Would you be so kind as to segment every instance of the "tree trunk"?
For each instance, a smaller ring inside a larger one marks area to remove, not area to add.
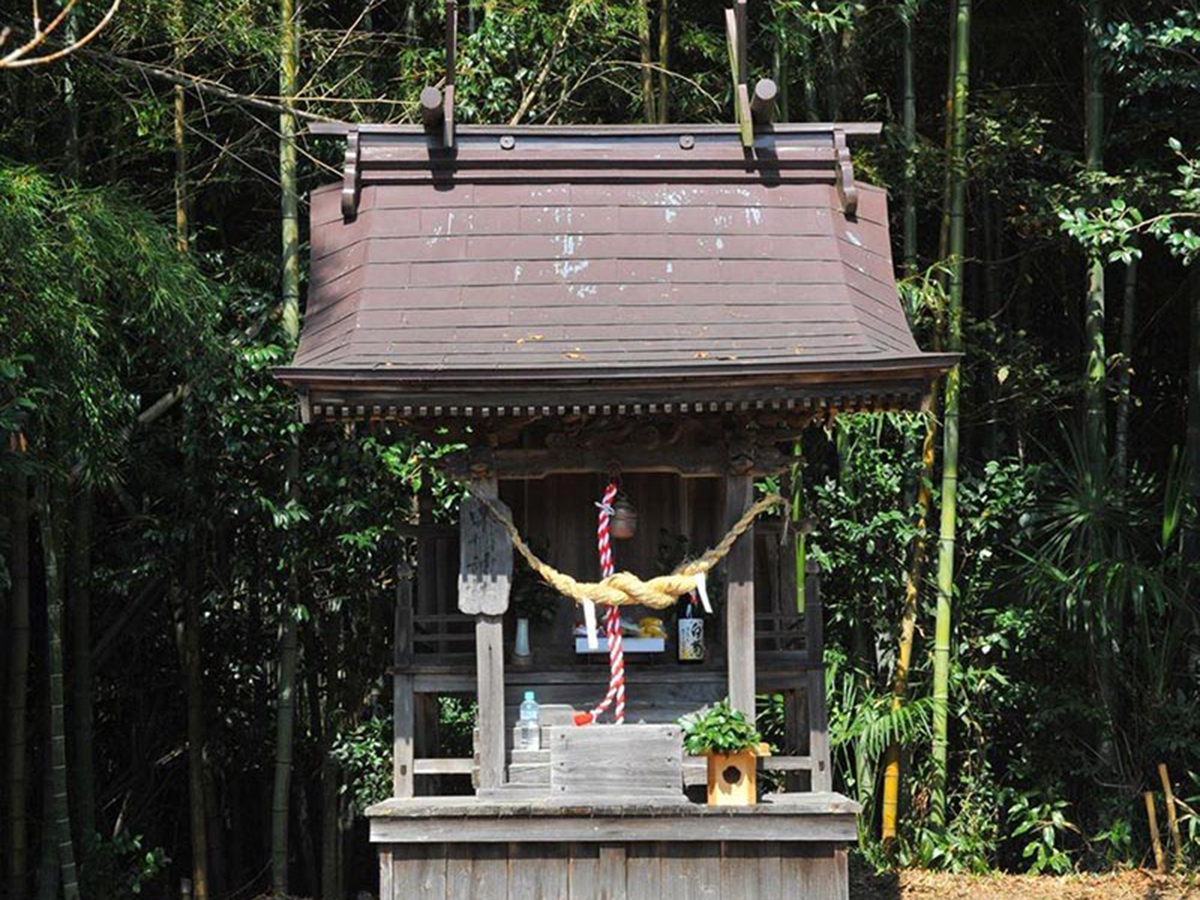
[[[652,123],[656,121],[655,111],[654,82],[651,51],[652,47],[651,38],[648,0],[638,0],[638,30],[642,80],[643,115],[645,123]]]
[[[1106,319],[1105,266],[1101,255],[1094,253],[1089,261],[1085,310],[1085,431],[1089,462],[1098,474],[1107,455],[1106,388],[1106,366],[1105,329]],[[1086,57],[1085,146],[1086,168],[1089,173],[1103,172],[1104,106],[1102,59],[1099,46],[1103,19],[1103,0],[1088,0],[1086,14]]]
[[[1138,261],[1136,257],[1128,264],[1125,272],[1120,341],[1120,365],[1118,371],[1118,388],[1114,443],[1115,474],[1121,486],[1127,485],[1129,470],[1128,438],[1132,398],[1131,394],[1137,301]]]
[[[210,895],[208,837],[206,807],[204,760],[205,754],[203,695],[203,679],[200,604],[200,549],[194,527],[187,541],[184,577],[178,612],[177,639],[186,697],[189,804],[189,824],[191,832],[193,900],[205,900]]]
[[[294,699],[298,649],[296,611],[299,595],[299,583],[294,556],[289,563],[288,596],[281,613],[277,697],[276,743],[272,803],[272,888],[278,894],[287,894],[289,849],[288,838],[295,705]],[[281,249],[282,323],[287,341],[294,347],[299,335],[299,295],[300,277],[297,169],[296,160],[296,119],[291,113],[280,114],[280,162],[282,245]],[[295,0],[280,0],[280,94],[290,108],[296,90],[299,64],[299,24]],[[297,497],[299,474],[299,446],[294,437],[287,456],[287,489],[290,497]],[[288,541],[289,553],[294,553],[294,542]]]
[[[272,802],[272,885],[277,894],[286,894],[287,890],[289,804],[295,710],[294,699],[298,649],[298,634],[295,614],[290,604],[285,604],[282,613],[279,662],[274,783]]]
[[[210,896],[223,897],[227,892],[226,887],[229,883],[229,858],[226,854],[224,838],[224,826],[221,813],[222,809],[217,791],[208,750],[209,746],[205,743],[202,759],[203,780],[206,846],[207,850],[209,888]]]
[[[337,736],[339,717],[338,687],[341,683],[339,668],[341,648],[341,619],[339,613],[333,613],[324,619],[325,672],[323,696],[314,699],[314,703],[322,702],[320,783],[321,788],[321,897],[325,900],[334,900],[339,897],[341,855],[340,850],[340,789],[339,766],[332,753]]]
[[[78,900],[79,893],[71,831],[70,809],[67,789],[66,732],[64,709],[64,661],[63,642],[64,620],[64,581],[62,565],[62,540],[67,508],[66,488],[57,482],[42,488],[39,515],[46,586],[50,728],[50,764],[52,776],[52,832],[62,879],[62,889],[65,900]]]
[[[54,790],[53,783],[54,773],[51,766],[44,766],[42,777],[42,820],[43,824],[40,854],[37,877],[37,900],[58,900],[61,878],[56,841],[53,833],[54,809]],[[49,739],[48,732],[45,738]]]
[[[94,769],[94,717],[90,604],[91,598],[93,497],[91,489],[85,486],[79,490],[74,507],[74,526],[72,530],[69,603],[72,656],[72,717],[74,738],[72,775],[76,815],[85,861],[88,849],[96,838]]]
[[[28,480],[23,468],[23,459],[18,459],[18,468],[12,479],[10,507],[12,538],[10,569],[12,583],[8,637],[9,641],[6,736],[6,782],[7,812],[6,895],[11,900],[24,900],[27,888],[28,851],[25,806],[27,799],[27,728],[26,705],[29,668],[30,636]]]
[[[669,0],[659,0],[658,65],[659,63],[657,116],[660,123],[669,123],[669,73],[670,41],[670,17]]]
[[[956,365],[947,374],[945,383],[943,464],[939,542],[933,688],[933,747],[934,779],[931,791],[931,820],[936,829],[946,825],[946,798],[948,743],[948,699],[952,610],[957,520],[956,511],[958,477],[960,366]],[[965,166],[967,143],[967,111],[969,80],[971,0],[958,0],[954,25],[955,75],[953,84],[952,135],[949,167],[951,175],[949,244],[950,270],[947,322],[948,345],[951,351],[962,351],[963,266],[965,249]]]

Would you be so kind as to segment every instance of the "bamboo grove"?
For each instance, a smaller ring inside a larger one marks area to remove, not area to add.
[[[336,434],[300,429],[294,403],[269,374],[291,354],[304,310],[306,192],[339,176],[336,150],[306,137],[305,123],[330,119],[416,122],[418,90],[440,78],[442,7],[436,0],[126,0],[92,38],[109,5],[79,2],[46,46],[83,45],[47,64],[3,67],[0,167],[0,682],[5,700],[1,840],[6,897],[123,897],[190,884],[197,900],[273,892],[341,899],[371,885],[372,867],[359,811],[388,787],[387,660],[396,565],[414,562],[408,523],[454,521],[457,497],[431,464],[441,451],[382,426]],[[964,351],[926,413],[865,422],[848,415],[810,430],[797,450],[792,516],[807,523],[804,549],[827,569],[832,736],[839,789],[863,803],[861,854],[872,864],[1062,872],[1143,863],[1148,857],[1143,798],[1165,763],[1181,800],[1182,864],[1194,863],[1200,822],[1200,643],[1195,568],[1200,555],[1200,272],[1194,265],[1200,209],[1200,7],[1189,1],[755,0],[751,3],[750,68],[780,84],[780,114],[792,120],[883,120],[885,142],[856,152],[856,170],[893,193],[893,234],[906,308],[925,347]],[[485,0],[462,4],[457,110],[461,121],[528,123],[729,121],[731,112],[721,4],[715,0]],[[442,698],[442,741],[470,741],[470,702]],[[14,0],[0,14],[12,42],[29,33],[28,9]]]

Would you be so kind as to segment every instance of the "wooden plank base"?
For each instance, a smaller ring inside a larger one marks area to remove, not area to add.
[[[848,900],[847,848],[843,842],[647,841],[632,842],[468,843],[388,844],[380,846],[382,900],[621,900],[657,900],[769,898],[773,900]]]

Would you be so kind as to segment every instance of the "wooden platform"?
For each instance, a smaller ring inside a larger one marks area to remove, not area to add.
[[[844,900],[848,897],[847,842],[855,840],[858,805],[836,793],[782,794],[751,807],[710,807],[697,804],[669,805],[631,800],[589,804],[549,800],[497,802],[468,797],[389,800],[369,808],[371,841],[379,846],[382,900],[674,900],[697,897],[719,900],[766,898],[788,900]]]

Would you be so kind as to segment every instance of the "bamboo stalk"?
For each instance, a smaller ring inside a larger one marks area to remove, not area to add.
[[[47,825],[47,839],[54,841],[61,878],[61,888],[65,900],[78,900],[80,896],[72,837],[67,781],[64,681],[64,590],[62,560],[63,532],[66,515],[66,487],[60,483],[53,482],[42,486],[40,490],[39,518],[42,541],[46,596],[49,688],[51,820]]]
[[[669,123],[669,66],[670,44],[670,13],[669,0],[660,0],[659,13],[658,54],[658,91],[657,118],[660,123]]]
[[[1153,792],[1147,790],[1143,795],[1147,813],[1149,830],[1155,859],[1156,871],[1165,874],[1166,868],[1165,856],[1161,841],[1157,820]]]
[[[902,59],[904,91],[903,112],[904,158],[903,231],[904,273],[909,276],[917,272],[917,215],[915,197],[916,169],[915,149],[916,145],[916,99],[914,70],[913,13],[903,14],[903,35]]]
[[[288,600],[282,611],[279,647],[274,771],[272,797],[271,855],[272,889],[277,894],[286,894],[288,881],[290,793],[295,716],[295,685],[298,651],[298,626],[295,616],[299,595],[298,573],[295,558],[289,560],[288,583]],[[280,114],[280,164],[282,243],[281,251],[282,293],[282,323],[289,344],[294,347],[299,335],[300,254],[299,247],[299,206],[296,153],[296,117],[287,112]],[[299,13],[296,0],[280,0],[280,94],[290,107],[297,89],[299,61]],[[296,498],[300,471],[298,436],[293,436],[286,460],[288,495]]]
[[[928,520],[932,502],[931,488],[934,470],[937,425],[935,415],[931,412],[928,417],[922,448],[922,472],[917,501],[919,511],[910,566],[906,580],[905,599],[897,661],[893,681],[892,710],[898,710],[903,704],[906,694],[915,634],[915,626],[919,603],[919,594],[928,548]],[[894,838],[897,834],[901,768],[901,747],[898,739],[893,738],[886,752],[881,821],[881,837],[885,842]]]
[[[1087,357],[1085,368],[1085,419],[1090,463],[1098,467],[1106,457],[1107,427],[1106,421],[1107,359],[1105,340],[1106,305],[1104,260],[1100,254],[1093,254],[1088,266],[1085,312],[1085,341]],[[1099,41],[1104,13],[1104,0],[1088,0],[1086,26],[1085,60],[1086,71],[1085,136],[1086,169],[1090,173],[1102,173],[1104,166],[1103,152],[1104,120],[1103,65]]]
[[[934,777],[931,793],[931,821],[938,830],[946,825],[949,681],[953,592],[955,569],[961,369],[956,364],[945,377],[943,467],[938,556],[933,686],[933,747]],[[962,315],[964,284],[967,111],[969,83],[971,0],[958,0],[954,26],[955,68],[951,150],[949,164],[951,176],[949,234],[950,277],[947,321],[949,350],[962,351]]]
[[[648,0],[638,0],[638,28],[640,59],[642,70],[642,97],[644,122],[651,123],[656,122],[655,109],[654,80],[651,51],[652,49]]]
[[[1166,763],[1160,763],[1157,768],[1164,791],[1167,815],[1168,828],[1171,836],[1174,854],[1174,863],[1175,867],[1181,866],[1183,861],[1183,851],[1182,840],[1175,807],[1176,803]]]
[[[1117,405],[1115,426],[1114,453],[1117,477],[1123,486],[1128,481],[1128,468],[1129,428],[1132,403],[1131,391],[1133,372],[1133,357],[1135,338],[1135,324],[1137,304],[1138,261],[1135,257],[1126,267],[1120,333]]]
[[[72,660],[71,683],[72,705],[70,709],[74,742],[71,770],[74,808],[76,813],[81,844],[85,852],[94,842],[96,835],[94,755],[94,711],[91,618],[92,542],[93,499],[91,487],[83,486],[78,492],[72,510],[73,518],[69,558],[68,605]]]

